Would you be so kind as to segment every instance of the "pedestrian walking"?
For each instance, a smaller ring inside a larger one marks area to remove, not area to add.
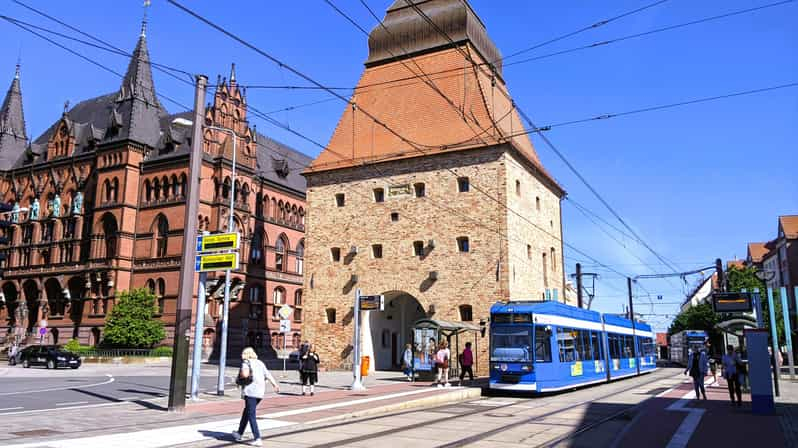
[[[742,405],[741,397],[742,393],[741,388],[741,378],[743,374],[743,364],[739,354],[735,353],[733,345],[727,345],[727,353],[722,358],[723,370],[722,374],[726,381],[732,405],[735,405],[735,393],[736,395],[736,403],[738,407]]]
[[[471,342],[467,342],[463,351],[461,355],[461,364],[460,383],[462,384],[466,374],[467,373],[469,377],[469,381],[473,381],[474,377],[472,368],[473,364],[473,354],[471,348]]]
[[[448,347],[448,343],[445,339],[441,339],[438,349],[435,355],[435,364],[437,371],[436,382],[438,387],[450,387],[450,384],[448,380],[449,367],[449,363],[451,355],[450,351]]]
[[[315,385],[318,380],[318,371],[319,357],[312,344],[308,344],[305,352],[300,359],[301,365],[300,377],[302,384],[302,389],[301,394],[304,396],[306,392],[307,387],[311,396],[315,396]]]
[[[233,432],[232,436],[235,441],[241,441],[248,422],[254,437],[251,444],[255,446],[262,446],[261,437],[258,426],[256,413],[258,405],[265,395],[267,380],[273,387],[275,392],[279,393],[279,386],[265,365],[257,358],[257,354],[252,347],[246,347],[241,354],[242,364],[235,384],[242,388],[242,397],[245,403],[238,430]]]
[[[16,343],[15,343],[9,348],[8,355],[8,359],[9,365],[13,366],[16,365],[16,356],[18,352],[18,347]]]
[[[414,378],[413,363],[413,358],[412,345],[408,343],[406,346],[402,356],[403,370],[404,373],[407,378],[407,381],[412,382]]]
[[[715,358],[711,357],[709,360],[709,366],[710,372],[713,378],[713,385],[717,384],[717,362]]]
[[[704,377],[706,376],[707,368],[707,355],[705,350],[702,348],[697,351],[690,351],[688,362],[688,366],[684,373],[685,375],[689,373],[693,380],[696,395],[696,399],[702,398],[699,395],[703,395],[704,400],[706,400],[706,393],[704,383]]]

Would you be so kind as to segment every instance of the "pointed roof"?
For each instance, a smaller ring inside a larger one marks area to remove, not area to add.
[[[769,251],[767,247],[768,242],[749,242],[747,250],[747,258],[751,260],[751,262],[756,263],[760,263],[764,257]]]
[[[23,110],[22,96],[20,82],[20,67],[18,63],[16,68],[16,72],[0,109],[0,169],[9,169],[23,153],[27,144],[27,139],[26,128]]]
[[[779,217],[779,223],[781,230],[784,234],[785,238],[790,239],[798,239],[798,215],[784,215]]]
[[[503,145],[511,147],[539,173],[553,190],[562,193],[562,189],[543,167],[528,136],[523,133],[524,127],[506,84],[500,75],[500,66],[493,71],[483,66],[476,67],[469,59],[479,64],[495,61],[501,55],[488,36],[484,25],[467,4],[460,0],[416,0],[417,6],[457,43],[459,48],[452,48],[413,8],[402,7],[404,0],[398,0],[387,13],[385,21],[389,34],[379,24],[369,36],[370,53],[363,73],[351,99],[356,106],[347,105],[327,146],[313,162],[306,173],[352,167],[364,164]],[[377,123],[359,109],[365,110],[383,124]],[[432,75],[423,80],[417,77],[422,72]],[[397,137],[382,124],[405,138]]]
[[[141,33],[118,92],[115,102],[115,109],[121,115],[122,123],[117,139],[128,139],[154,147],[158,144],[160,130],[159,123],[161,116],[169,115],[158,100],[153,80],[150,59],[146,39],[146,22],[143,22]]]

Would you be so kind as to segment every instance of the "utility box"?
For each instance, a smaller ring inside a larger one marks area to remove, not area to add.
[[[752,410],[753,414],[773,414],[775,410],[773,391],[772,375],[770,357],[768,351],[768,329],[745,329],[744,332],[746,342],[748,362],[748,374],[751,392]]]

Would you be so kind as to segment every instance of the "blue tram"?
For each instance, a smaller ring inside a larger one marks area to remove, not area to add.
[[[552,301],[538,302],[521,302],[497,303],[491,308],[490,343],[490,388],[497,389],[536,392],[549,392],[568,389],[635,375],[656,370],[656,359],[654,337],[650,325],[636,320],[634,332],[630,320],[624,317],[582,309]]]

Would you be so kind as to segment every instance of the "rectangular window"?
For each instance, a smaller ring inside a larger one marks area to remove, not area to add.
[[[384,202],[385,196],[384,189],[382,188],[377,188],[373,190],[374,200],[375,202],[380,203]]]
[[[330,249],[331,254],[331,258],[333,262],[339,262],[341,257],[341,249],[337,247],[335,247]]]
[[[573,330],[569,328],[564,328],[560,327],[557,332],[557,336],[560,362],[574,362],[576,359],[575,339],[573,335]]]
[[[336,322],[336,309],[334,308],[328,308],[325,310],[326,316],[326,323],[331,324],[335,324]]]
[[[469,252],[470,250],[469,241],[468,237],[458,237],[457,239],[457,243],[459,252]]]
[[[300,322],[302,319],[302,309],[300,308],[295,308],[293,314],[294,321]]]
[[[381,244],[375,244],[373,245],[372,246],[372,257],[376,259],[378,259],[382,258],[383,254],[383,249]]]
[[[469,178],[467,177],[459,177],[457,181],[458,181],[458,191],[462,193],[464,192],[468,192],[470,189]]]
[[[276,254],[275,257],[275,269],[278,271],[282,272],[284,267],[284,256],[281,254]]]
[[[545,327],[539,326],[535,326],[535,362],[552,362],[551,353],[550,332],[547,332]]]
[[[591,342],[593,359],[598,360],[603,359],[603,350],[601,340],[601,333],[596,331],[591,331]]]
[[[336,203],[337,206],[339,207],[343,207],[345,204],[345,196],[343,193],[339,193],[335,195]]]
[[[619,359],[620,355],[618,335],[613,334],[609,334],[608,337],[609,354],[611,359]]]
[[[424,245],[423,241],[414,241],[413,244],[413,252],[414,256],[423,256],[424,254]]]
[[[575,356],[574,360],[579,361],[583,360],[584,348],[583,341],[581,335],[581,331],[576,329],[571,330],[571,335],[574,340]]]
[[[415,197],[419,198],[421,197],[425,197],[426,194],[425,189],[425,184],[423,183],[417,183],[415,184],[414,185],[414,191]]]
[[[391,221],[393,222],[397,222],[399,219],[399,213],[397,212],[392,212],[390,215]]]

